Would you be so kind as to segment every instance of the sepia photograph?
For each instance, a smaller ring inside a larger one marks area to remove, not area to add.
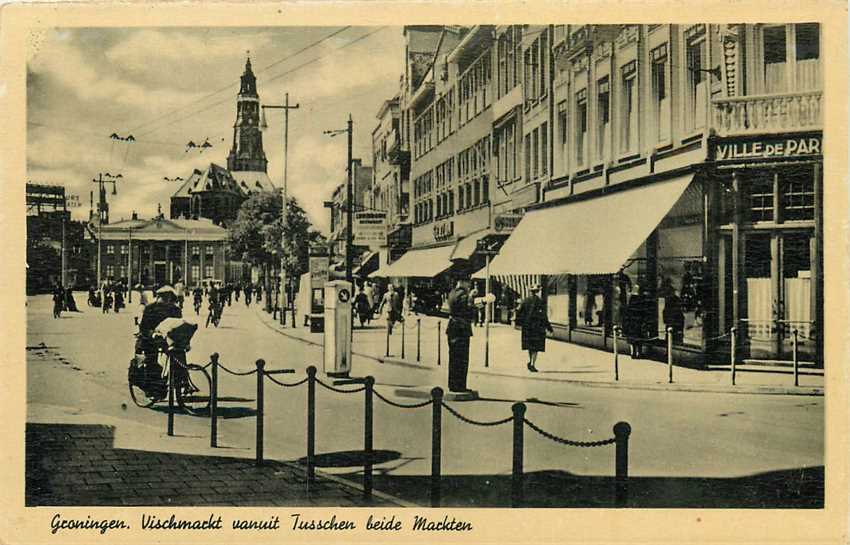
[[[844,144],[824,138],[828,36],[818,19],[751,22],[572,23],[566,11],[548,22],[483,24],[329,24],[197,24],[51,25],[28,30],[25,46],[24,180],[6,180],[25,189],[25,307],[21,438],[22,505],[44,515],[43,533],[68,539],[125,539],[129,531],[239,530],[341,539],[349,532],[472,535],[482,526],[466,507],[506,513],[660,509],[822,512],[827,506],[827,382],[843,354],[830,363],[824,240],[843,231],[825,227],[825,199],[847,177],[824,168]],[[23,277],[24,263],[15,260],[7,270]]]

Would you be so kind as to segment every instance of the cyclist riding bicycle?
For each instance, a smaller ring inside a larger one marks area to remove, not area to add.
[[[157,393],[164,389],[164,384],[161,378],[162,368],[157,361],[157,355],[163,347],[163,340],[157,338],[154,333],[159,325],[168,318],[181,318],[182,314],[177,304],[177,294],[174,289],[166,285],[156,291],[156,300],[145,307],[138,328],[135,345],[136,360],[144,365],[144,371],[143,384],[148,386]]]

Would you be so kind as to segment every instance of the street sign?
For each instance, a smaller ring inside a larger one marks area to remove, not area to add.
[[[342,288],[338,293],[339,300],[344,303],[349,301],[350,297],[350,293],[348,289],[344,288]]]
[[[386,212],[357,212],[353,214],[353,244],[375,248],[382,246],[386,246]]]

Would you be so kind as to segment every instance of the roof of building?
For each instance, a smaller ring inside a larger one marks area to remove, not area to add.
[[[275,191],[275,186],[266,172],[258,171],[231,171],[232,176],[244,193],[249,194],[261,191]]]
[[[100,226],[102,238],[106,240],[123,240],[129,238],[136,239],[157,240],[225,240],[227,236],[227,230],[207,219],[167,219],[163,217],[149,219],[143,219],[125,220]]]
[[[201,170],[195,168],[193,172],[180,187],[172,196],[174,198],[179,198],[181,197],[186,198],[191,197],[192,190],[197,183],[200,178],[203,174]]]

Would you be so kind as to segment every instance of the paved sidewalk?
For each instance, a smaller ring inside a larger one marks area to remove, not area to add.
[[[180,506],[214,505],[223,506],[398,506],[387,495],[375,494],[371,502],[364,502],[361,490],[338,479],[318,474],[316,482],[307,484],[305,468],[295,463],[268,461],[258,468],[251,459],[118,448],[114,448],[115,427],[91,424],[28,423],[26,430],[26,506],[90,505],[113,506],[171,505]]]
[[[470,347],[470,373],[512,377],[548,381],[565,382],[593,387],[606,387],[738,393],[822,395],[824,390],[824,370],[801,367],[798,387],[794,387],[793,370],[789,367],[772,367],[745,365],[737,366],[736,385],[732,386],[729,365],[724,362],[705,370],[674,366],[672,385],[668,381],[668,368],[666,362],[644,359],[634,360],[626,354],[619,354],[619,381],[614,381],[614,358],[611,352],[550,339],[546,345],[546,352],[539,355],[537,366],[540,372],[532,374],[526,370],[527,354],[521,350],[520,332],[505,324],[490,324],[489,366],[484,367],[485,343],[485,327],[475,327]],[[427,367],[447,366],[448,358],[445,331],[447,320],[443,318],[409,315],[404,324],[404,357],[402,357],[402,325],[397,325],[389,339],[388,350],[385,320],[379,318],[365,328],[354,327],[353,354],[386,363]],[[293,328],[291,322],[282,327],[260,308],[254,311],[267,326],[283,334],[322,347],[323,333],[312,333],[304,327]],[[419,344],[417,349],[417,329],[419,329]]]

